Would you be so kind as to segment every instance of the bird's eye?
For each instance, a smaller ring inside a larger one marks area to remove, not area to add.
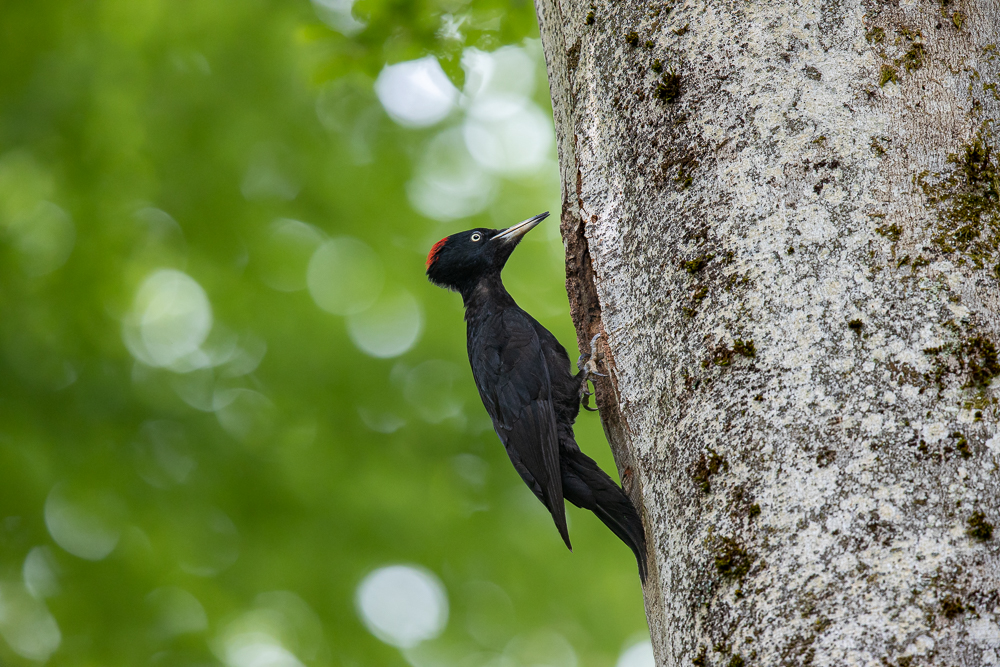
[[[477,242],[481,240],[482,236],[480,233],[476,232],[471,235],[471,239],[473,242]]]

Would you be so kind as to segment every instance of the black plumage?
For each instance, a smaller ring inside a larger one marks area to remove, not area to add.
[[[460,292],[466,311],[468,355],[479,394],[513,465],[526,484],[546,506],[567,546],[571,548],[562,499],[594,512],[635,554],[643,582],[646,575],[645,537],[641,519],[627,496],[576,444],[572,428],[585,390],[586,371],[571,374],[568,353],[552,334],[516,304],[502,284],[501,269],[524,234],[549,215],[544,213],[505,230],[479,228],[455,234],[436,243],[427,259],[427,275],[434,284]]]

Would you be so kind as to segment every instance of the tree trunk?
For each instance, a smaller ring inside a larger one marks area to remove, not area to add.
[[[674,6],[637,0],[537,0],[559,143],[569,296],[581,343],[600,331],[607,379],[598,383],[598,406],[626,488],[643,514],[650,545],[650,577],[643,593],[658,665],[1000,665],[1000,536],[991,533],[1000,516],[996,384],[1000,256],[1000,148],[991,123],[1000,117],[1000,4],[995,0],[771,0],[677,0]]]

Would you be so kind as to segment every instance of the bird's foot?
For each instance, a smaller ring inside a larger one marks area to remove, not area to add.
[[[607,377],[607,375],[599,372],[597,369],[597,363],[603,359],[603,355],[594,353],[595,345],[601,334],[597,333],[590,342],[589,350],[580,356],[576,364],[582,375],[580,392],[581,396],[581,403],[584,409],[590,411],[598,411],[598,408],[592,408],[589,404],[589,397],[593,395],[589,390],[589,383],[593,377]]]
[[[591,339],[588,351],[580,355],[577,362],[577,366],[580,371],[584,372],[587,379],[591,375],[606,377],[606,375],[597,371],[597,362],[603,360],[603,354],[594,354],[594,347],[597,341],[600,337],[602,333],[598,333]]]

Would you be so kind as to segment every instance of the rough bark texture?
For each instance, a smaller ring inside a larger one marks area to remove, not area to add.
[[[649,535],[651,575],[644,596],[659,665],[1000,665],[1000,533],[991,534],[1000,517],[1000,436],[997,432],[1000,198],[1000,65],[1000,4],[997,0],[825,1],[674,0],[673,4],[630,0],[537,0],[559,141],[569,296],[581,343],[600,331],[609,379],[598,383],[598,404],[627,489],[642,510]]]

